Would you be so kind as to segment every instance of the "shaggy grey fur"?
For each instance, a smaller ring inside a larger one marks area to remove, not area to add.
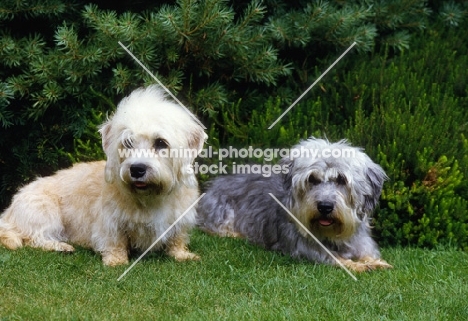
[[[296,258],[302,258],[315,262],[336,265],[337,263],[316,241],[311,238],[268,193],[272,193],[307,229],[341,261],[353,270],[358,271],[392,267],[380,258],[380,253],[377,245],[370,235],[369,219],[378,202],[386,175],[380,166],[376,164],[358,148],[352,147],[344,140],[336,143],[330,143],[326,140],[311,138],[293,147],[318,151],[320,156],[326,150],[338,150],[342,152],[346,149],[354,151],[353,157],[303,157],[305,156],[283,158],[279,163],[288,167],[287,173],[268,176],[250,174],[222,176],[209,183],[205,196],[201,200],[198,207],[198,226],[206,232],[225,236],[242,237],[269,250],[275,250]]]

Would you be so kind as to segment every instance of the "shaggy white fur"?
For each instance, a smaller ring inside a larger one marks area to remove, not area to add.
[[[192,115],[179,106],[166,99],[161,89],[154,85],[144,89],[137,89],[120,102],[115,113],[100,129],[103,147],[108,160],[77,164],[71,168],[59,171],[53,176],[40,178],[21,189],[14,197],[11,204],[0,217],[0,242],[9,249],[15,249],[24,245],[58,251],[73,251],[72,243],[91,248],[102,255],[103,263],[111,266],[128,263],[128,250],[133,249],[145,250],[174,223],[199,196],[198,184],[193,172],[187,169],[193,163],[196,152],[189,157],[162,157],[163,152],[181,148],[200,151],[207,136]],[[188,234],[196,220],[196,211],[192,208],[165,236],[154,249],[163,248],[177,260],[198,259],[196,255],[187,250]],[[134,152],[145,150],[144,154]]]

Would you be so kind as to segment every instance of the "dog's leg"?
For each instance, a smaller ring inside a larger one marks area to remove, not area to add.
[[[291,223],[283,224],[280,230],[281,234],[278,238],[278,242],[271,249],[282,251],[285,254],[289,254],[295,258],[305,258],[310,261],[318,263],[333,265],[337,266],[339,265],[335,259],[317,243],[313,240],[309,240],[301,236],[295,231],[295,226]],[[372,271],[370,270],[392,268],[392,266],[383,260],[379,258],[378,248],[367,253],[373,252],[372,256],[363,257],[356,261],[350,260],[354,253],[347,247],[346,251],[342,249],[338,251],[330,251],[336,259],[338,259],[344,266],[353,271],[357,272]],[[370,246],[375,243],[372,239],[368,239],[371,241]]]
[[[187,243],[187,236],[185,232],[181,232],[168,241],[167,246],[166,252],[169,256],[173,257],[178,261],[195,260],[199,260],[200,258],[199,256],[189,251],[186,245]]]
[[[23,240],[21,236],[19,234],[9,223],[5,222],[2,220],[0,220],[0,242],[7,248],[11,250],[15,250],[23,246]]]
[[[126,235],[117,231],[119,231],[118,225],[109,221],[105,225],[104,221],[94,226],[93,236],[92,241],[94,250],[102,255],[103,264],[109,266],[114,266],[128,264],[129,261],[128,256],[128,241]]]
[[[388,269],[393,267],[382,258],[376,242],[371,238],[368,226],[363,222],[352,239],[347,242],[347,245],[338,250],[338,256],[343,259],[342,264],[349,264],[351,269],[359,272],[380,269]]]
[[[8,249],[16,249],[20,247],[24,244],[35,248],[40,248],[47,251],[74,252],[74,247],[64,242],[66,238],[65,228],[62,222],[58,200],[52,195],[44,193],[36,192],[35,186],[39,183],[35,185],[30,185],[16,196],[12,204],[5,212],[0,222],[0,240]]]
[[[36,239],[32,240],[25,240],[25,244],[31,247],[38,248],[40,248],[46,251],[68,252],[73,252],[75,251],[74,247],[68,244],[69,243],[62,242],[55,240],[49,240],[43,239],[39,240]]]
[[[106,250],[101,252],[103,264],[109,266],[114,266],[128,264],[129,260],[128,259],[128,253],[126,248],[114,248],[112,249]]]

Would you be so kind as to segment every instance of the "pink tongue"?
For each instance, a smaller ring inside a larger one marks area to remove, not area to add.
[[[319,222],[320,225],[324,226],[328,226],[332,224],[333,222],[332,220],[322,219],[320,219]]]
[[[147,186],[146,183],[140,182],[135,182],[134,185],[138,188],[142,188]]]

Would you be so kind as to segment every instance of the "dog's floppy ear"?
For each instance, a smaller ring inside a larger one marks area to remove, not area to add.
[[[374,163],[369,159],[366,165],[365,175],[367,183],[369,188],[369,192],[365,194],[364,206],[364,210],[367,214],[371,215],[379,200],[382,190],[384,181],[388,178],[383,169],[379,165]]]
[[[284,157],[277,163],[281,166],[282,170],[282,177],[284,189],[288,194],[286,198],[286,202],[285,206],[289,208],[293,207],[295,200],[294,196],[292,192],[293,190],[292,185],[293,187],[293,175],[295,163],[296,162],[288,157]]]
[[[199,126],[195,126],[193,130],[188,134],[188,138],[187,142],[189,150],[196,150],[196,153],[191,153],[182,159],[181,169],[179,178],[186,186],[196,188],[198,185],[195,175],[191,169],[191,167],[195,159],[198,154],[203,148],[205,142],[208,137],[204,130]]]
[[[116,166],[116,156],[113,151],[112,145],[115,140],[112,136],[112,132],[111,121],[109,118],[105,123],[100,126],[99,131],[101,135],[102,139],[102,146],[107,158],[105,169],[105,178],[106,182],[111,183],[114,181],[114,170]]]
[[[110,142],[110,138],[111,124],[109,120],[108,120],[100,126],[99,130],[98,130],[101,135],[102,143],[103,150],[106,152],[108,150]]]
[[[207,135],[201,127],[196,127],[194,131],[189,135],[188,140],[188,145],[190,149],[195,149],[199,152],[201,151],[204,145],[204,144],[208,137]]]
[[[292,189],[292,187],[293,181],[292,183],[293,173],[294,161],[287,157],[283,157],[279,162],[279,165],[283,168],[287,169],[287,173],[283,173],[283,183],[286,191],[287,190],[288,191]]]

